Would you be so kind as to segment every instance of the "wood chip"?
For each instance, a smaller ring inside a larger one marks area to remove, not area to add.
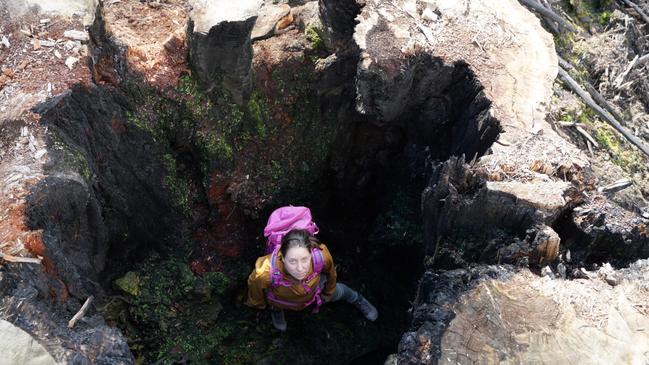
[[[78,41],[85,42],[89,40],[89,36],[87,32],[83,31],[75,30],[68,30],[64,32],[64,37],[74,40]]]
[[[35,153],[34,158],[38,160],[39,159],[47,153],[46,149],[40,149]]]
[[[0,75],[0,88],[1,88],[5,85],[10,81],[10,80],[11,79],[4,75]]]
[[[40,40],[40,45],[46,47],[55,47],[57,43],[56,41],[52,40]]]
[[[69,322],[68,325],[69,328],[73,328],[77,321],[83,317],[86,313],[90,306],[90,305],[94,299],[94,296],[89,296],[81,308],[73,317]]]
[[[75,57],[68,57],[65,62],[65,65],[71,70],[72,70],[74,66],[78,61],[79,59]]]
[[[632,185],[632,181],[629,179],[622,179],[610,184],[603,187],[599,187],[597,190],[602,193],[610,193],[619,191],[629,187]]]
[[[588,133],[580,126],[576,124],[575,127],[577,131],[581,134],[594,146],[598,148],[599,148],[599,145],[593,137]]]
[[[0,253],[0,259],[1,259],[8,262],[15,263],[26,263],[41,264],[41,259],[37,258],[20,257],[7,254]]]

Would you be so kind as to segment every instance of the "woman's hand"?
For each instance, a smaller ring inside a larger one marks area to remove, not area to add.
[[[333,295],[327,295],[321,294],[321,297],[322,299],[325,303],[330,301]]]

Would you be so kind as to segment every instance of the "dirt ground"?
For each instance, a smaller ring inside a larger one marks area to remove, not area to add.
[[[107,28],[114,40],[127,46],[126,55],[126,60],[131,71],[138,74],[151,84],[159,87],[164,90],[175,86],[179,76],[187,67],[186,29],[188,18],[187,12],[188,2],[181,0],[148,1],[130,0],[117,1],[113,0],[105,2],[104,11]]]
[[[63,35],[67,31],[73,30],[85,33],[82,21],[78,16],[69,17],[48,15],[43,17],[37,9],[31,9],[19,17],[10,17],[9,10],[5,7],[0,9],[0,39],[4,41],[0,48],[0,64],[2,64],[2,76],[0,76],[0,88],[15,86],[25,93],[35,93],[45,89],[49,95],[55,95],[64,91],[74,84],[89,79],[87,39],[82,41]]]

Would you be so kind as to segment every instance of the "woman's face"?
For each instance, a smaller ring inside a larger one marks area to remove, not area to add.
[[[311,268],[312,261],[310,252],[304,247],[297,246],[291,248],[287,250],[286,254],[283,259],[285,268],[287,272],[295,278],[301,280],[305,278],[309,272]]]

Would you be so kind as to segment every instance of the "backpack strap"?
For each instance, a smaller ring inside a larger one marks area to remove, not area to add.
[[[275,288],[279,286],[285,286],[289,287],[294,284],[284,278],[279,268],[278,262],[279,258],[279,251],[280,247],[278,245],[273,251],[271,255],[270,262],[270,283],[272,288]]]
[[[321,273],[323,269],[324,265],[324,260],[322,252],[319,248],[313,248],[311,251],[312,260],[313,268],[313,272],[307,278],[303,279],[303,282],[308,282]],[[304,288],[308,294],[310,292],[310,288],[303,284]]]
[[[314,248],[311,250],[313,265],[313,269],[314,273],[320,274],[322,271],[324,267],[324,258],[322,254],[322,251],[318,248]]]
[[[313,265],[313,270],[317,275],[321,274],[324,267],[324,258],[322,252],[319,248],[314,248],[311,250]],[[319,284],[316,287],[313,299],[316,301],[316,305],[314,309],[313,308],[313,313],[318,313],[321,306],[322,306],[323,302],[321,297],[321,293],[322,289]]]
[[[284,279],[277,262],[279,258],[279,247],[276,248],[271,255],[270,278],[271,289],[267,291],[267,297],[270,301],[289,306],[301,306],[305,308],[311,304],[316,303],[313,313],[318,313],[323,303],[321,296],[322,288],[318,284],[315,289],[313,297],[307,302],[303,304],[297,303],[293,303],[280,300],[272,293],[272,288],[275,288],[279,286],[285,286],[289,287],[295,284],[285,279]],[[324,260],[322,252],[319,248],[314,248],[311,250],[313,267],[313,273],[303,280],[304,282],[308,282],[321,273],[324,267]],[[311,290],[306,284],[302,283],[303,287],[308,294]]]

